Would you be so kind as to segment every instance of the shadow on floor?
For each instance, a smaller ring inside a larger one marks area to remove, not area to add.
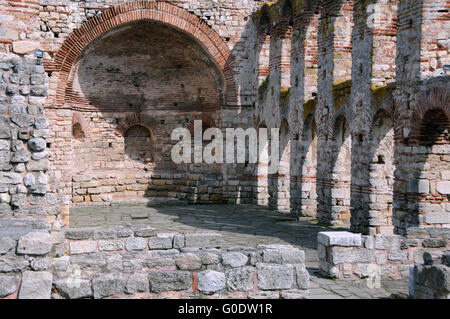
[[[348,230],[341,228],[331,228],[318,225],[312,220],[304,220],[300,221],[295,218],[284,215],[263,207],[252,205],[165,205],[161,203],[159,207],[148,207],[144,205],[117,205],[106,207],[91,206],[71,208],[70,228],[93,227],[119,225],[126,226],[138,224],[149,224],[160,232],[201,232],[210,231],[222,233],[226,247],[237,246],[246,246],[255,247],[260,244],[289,244],[308,249],[317,250],[317,232],[326,231]]]

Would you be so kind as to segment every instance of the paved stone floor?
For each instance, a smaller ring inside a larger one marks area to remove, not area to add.
[[[378,289],[369,288],[366,280],[356,281],[333,280],[320,277],[318,271],[317,242],[317,232],[331,230],[338,230],[317,225],[314,220],[301,220],[278,213],[263,207],[248,205],[187,205],[172,201],[157,200],[155,201],[143,201],[140,205],[123,203],[118,205],[102,207],[95,206],[75,207],[71,208],[70,227],[75,228],[121,225],[149,224],[160,232],[167,232],[188,233],[213,231],[222,234],[224,241],[223,248],[238,246],[256,247],[260,244],[290,244],[305,250],[306,258],[306,265],[311,276],[310,298],[331,298],[335,299],[348,298],[376,298],[403,297],[407,295],[407,282],[394,281],[382,282]]]

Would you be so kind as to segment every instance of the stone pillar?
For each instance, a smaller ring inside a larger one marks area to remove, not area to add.
[[[318,162],[324,161],[329,163],[330,153],[330,141],[329,141],[331,129],[334,125],[330,120],[334,122],[336,110],[335,109],[335,87],[347,87],[346,81],[350,80],[352,61],[351,54],[352,50],[351,41],[351,34],[353,26],[353,1],[343,0],[338,1],[321,1],[320,6],[321,14],[319,22],[318,49],[318,62],[319,66],[318,77],[318,98],[316,114],[316,122],[320,123],[319,130],[319,135],[325,134],[324,138],[319,138],[318,145]],[[325,164],[319,166],[318,177],[318,218],[320,222],[329,224],[333,222],[331,202],[331,188],[332,186],[331,167]]]
[[[436,75],[443,75],[443,65],[448,48],[442,45],[443,38],[448,37],[441,32],[448,23],[445,1],[423,1],[400,1],[398,7],[398,21],[395,101],[397,112],[401,115],[397,122],[402,124],[396,147],[396,171],[394,189],[394,224],[396,233],[404,233],[406,228],[413,226],[428,224],[425,220],[427,213],[443,213],[448,216],[444,211],[423,200],[429,193],[419,193],[419,182],[423,187],[426,179],[432,175],[424,171],[429,167],[437,167],[443,163],[440,159],[448,146],[441,145],[437,148],[431,144],[425,147],[418,136],[421,126],[430,113],[425,112],[431,108],[443,108],[433,103],[436,86],[442,88],[447,85]],[[437,128],[437,121],[429,128]],[[431,180],[438,180],[432,176]]]
[[[449,39],[450,20],[448,14],[448,1],[444,0],[421,0],[423,8],[421,14],[421,23],[417,30],[420,35],[420,78],[423,80],[439,76],[449,75],[449,72],[444,70],[444,66],[450,64],[449,47],[448,43]]]
[[[305,167],[305,157],[311,143],[304,143],[305,134],[310,134],[310,132],[305,132],[305,120],[308,115],[314,116],[315,106],[310,108],[310,105],[315,105],[313,96],[317,91],[317,36],[319,12],[317,1],[307,1],[306,3],[298,4],[302,8],[295,8],[296,15],[294,17],[291,58],[291,88],[289,93],[290,113],[290,118],[294,124],[292,128],[293,132],[293,152],[296,152],[302,156],[293,156],[291,167],[291,208],[302,215],[304,211],[308,211],[307,215],[311,215],[311,212],[316,210],[315,199],[313,199],[311,205],[303,203],[309,200],[311,191],[315,194],[316,167]],[[309,175],[305,181],[304,174],[305,170],[314,171],[314,173]],[[303,183],[309,187],[314,183],[314,189],[305,190]],[[307,100],[309,103],[305,110],[304,105]],[[316,158],[317,151],[310,155]]]
[[[396,2],[381,1],[357,2],[354,8],[354,21],[355,25],[352,37],[353,50],[352,57],[352,82],[350,102],[354,116],[354,121],[359,129],[353,132],[354,136],[352,150],[352,213],[351,224],[352,230],[367,233],[375,233],[379,224],[379,211],[376,191],[371,183],[369,168],[373,161],[373,154],[380,145],[371,145],[369,149],[367,145],[373,140],[374,136],[368,136],[374,133],[369,124],[374,120],[375,109],[380,105],[372,105],[374,96],[379,88],[395,81],[395,53],[396,47],[395,38],[396,34],[397,6]],[[393,153],[393,149],[387,150],[388,154]]]
[[[450,299],[450,255],[448,252],[443,254],[441,258],[432,258],[432,255],[426,252],[424,254],[425,264],[416,264],[411,273],[411,284],[409,288],[410,289],[409,293],[411,298],[418,299]]]

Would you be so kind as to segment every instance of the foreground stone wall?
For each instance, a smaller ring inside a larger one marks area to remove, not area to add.
[[[219,248],[222,240],[220,235],[212,233],[172,234],[162,234],[148,226],[137,226],[132,228],[121,227],[78,229],[67,230],[64,246],[67,254],[63,256],[56,254],[58,258],[51,258],[52,239],[48,231],[35,229],[21,236],[14,232],[14,236],[1,238],[0,255],[0,298],[17,298],[21,299],[38,298],[198,298],[203,296],[210,298],[280,298],[307,298],[309,283],[309,275],[304,265],[305,255],[303,251],[288,245],[263,245],[256,249],[247,247],[234,247],[222,252]]]
[[[364,235],[345,232],[322,232],[318,234],[319,269],[326,275],[342,279],[373,278],[377,276],[382,279],[396,280],[401,279],[408,279],[410,266],[423,263],[424,251],[435,258],[440,258],[448,248],[449,229],[415,228],[409,228],[407,236],[393,235]]]
[[[411,273],[410,284],[410,295],[416,299],[450,299],[450,252],[446,251],[441,257],[432,256],[434,255],[429,253],[424,253],[424,263],[415,265]]]
[[[290,172],[291,182],[285,193],[290,193],[291,211],[306,216],[316,216],[321,223],[344,226],[365,234],[405,234],[407,227],[426,226],[440,227],[448,224],[448,195],[442,186],[448,184],[443,176],[438,175],[448,167],[448,136],[445,132],[449,128],[448,73],[443,68],[448,58],[448,35],[449,21],[445,1],[371,1],[356,3],[348,1],[278,1],[271,5],[264,5],[252,15],[260,41],[256,48],[255,70],[259,70],[259,76],[266,74],[267,79],[261,83],[256,81],[255,112],[256,123],[280,128],[282,121],[287,121],[290,133]],[[291,69],[283,73],[281,61],[291,58]],[[267,177],[259,174],[257,179],[279,180],[277,173]],[[278,192],[266,192],[261,188],[270,203]],[[290,75],[290,85],[284,87],[279,80]],[[270,73],[267,77],[266,58],[270,61]],[[429,121],[436,124],[428,129],[422,129]],[[283,45],[292,48],[290,55],[283,50]],[[317,147],[314,156],[309,155],[311,147]],[[422,194],[417,187],[419,183],[424,186]],[[291,32],[279,32],[284,29],[292,28]],[[437,27],[436,21],[441,21],[441,27]],[[267,42],[271,49],[267,55]],[[427,186],[439,183],[440,187]]]

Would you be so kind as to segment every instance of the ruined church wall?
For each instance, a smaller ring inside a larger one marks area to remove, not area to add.
[[[300,160],[298,155],[291,161],[291,186],[292,210],[302,214],[302,209],[313,206],[310,199],[312,193],[317,210],[314,214],[322,223],[343,225],[358,233],[404,233],[406,228],[417,226],[441,227],[448,224],[447,196],[443,187],[446,178],[435,172],[447,170],[448,135],[442,134],[438,143],[431,148],[420,147],[419,133],[421,123],[431,116],[427,111],[434,108],[443,110],[435,118],[441,117],[443,125],[448,127],[448,101],[445,87],[448,77],[443,69],[448,51],[447,41],[448,17],[445,1],[403,1],[397,2],[373,1],[352,6],[345,1],[321,1],[316,10],[306,1],[293,2],[293,20],[304,22],[294,26],[293,34],[304,28],[315,28],[314,17],[318,14],[325,18],[318,20],[316,37],[301,32],[306,51],[313,56],[302,55],[302,47],[293,42],[290,89],[286,92],[271,79],[278,76],[276,72],[258,87],[259,99],[256,105],[256,117],[260,123],[278,126],[282,117],[286,115],[291,131],[291,154],[308,154],[309,142],[301,142],[302,137],[309,136],[308,116],[313,115],[317,126],[317,145],[316,192],[306,191],[301,184],[309,184],[298,171],[311,171],[311,160]],[[269,7],[264,7],[255,14],[257,22],[266,23],[263,17],[268,16],[271,25],[276,25],[282,20],[284,0]],[[303,80],[302,64],[312,66],[311,59],[319,62],[314,92],[317,98],[305,97],[302,101],[303,94],[310,91],[315,69],[307,70],[313,75]],[[351,142],[337,146],[336,126],[343,118],[347,123]],[[441,194],[434,186],[427,187],[422,196],[417,191],[417,184],[440,185]],[[382,117],[391,124],[391,129],[378,127]],[[275,32],[270,34],[270,42],[278,43],[280,35]],[[339,153],[349,153],[346,160],[335,163]],[[441,21],[440,27],[431,21]],[[280,104],[273,102],[280,96]],[[295,78],[301,79],[297,85]]]

